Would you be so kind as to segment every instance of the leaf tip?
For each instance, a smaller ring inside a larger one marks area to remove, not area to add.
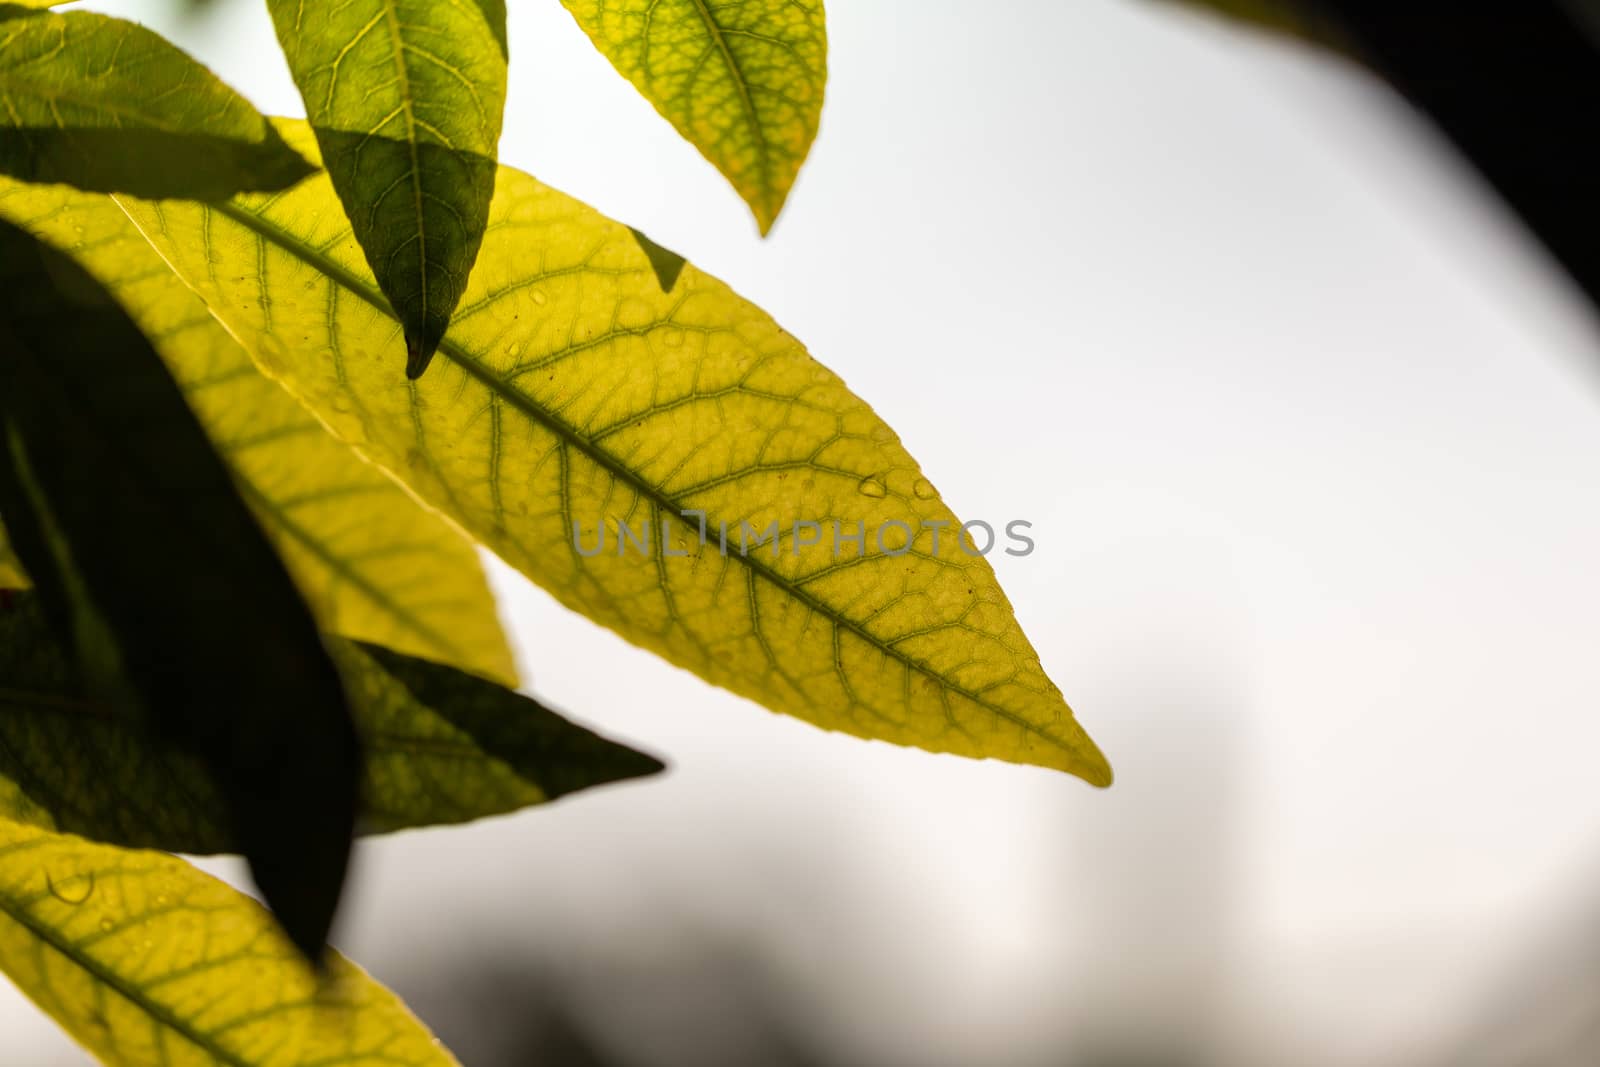
[[[409,380],[418,380],[430,364],[438,346],[437,341],[429,341],[408,330],[406,337],[407,355],[406,375]]]
[[[668,764],[663,760],[649,753],[634,751],[635,758],[631,776],[641,778],[660,774],[668,770]]]
[[[685,258],[677,253],[658,244],[641,231],[632,227],[628,227],[630,233],[649,262],[657,278],[658,284],[663,292],[670,293],[674,287],[686,263]]]
[[[1108,760],[1093,740],[1084,735],[1084,745],[1078,759],[1070,770],[1074,774],[1093,786],[1103,789],[1111,787],[1114,780],[1114,772]]]

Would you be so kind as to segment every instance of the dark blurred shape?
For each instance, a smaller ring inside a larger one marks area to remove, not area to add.
[[[1600,903],[1600,870],[1599,866],[1581,881],[1587,888],[1584,903],[1552,918],[1543,931],[1536,931],[1520,957],[1507,967],[1495,988],[1484,991],[1483,1008],[1465,1034],[1452,1043],[1449,1053],[1436,1061],[1437,1067],[1590,1067],[1600,1059]]]
[[[1335,41],[1391,84],[1434,123],[1476,167],[1600,309],[1600,166],[1592,152],[1595,116],[1600,114],[1600,4],[1592,0],[1526,0],[1520,3],[1448,5],[1372,0],[1195,0],[1203,6],[1327,44]]]
[[[1540,238],[1594,302],[1600,308],[1600,156],[1591,155],[1595,116],[1600,115],[1600,49],[1590,27],[1569,3],[1528,1],[1514,4],[1425,5],[1378,0],[1321,0],[1346,29],[1369,63],[1439,125]]]
[[[759,955],[706,930],[687,924],[672,928],[660,951],[618,952],[619,945],[586,946],[581,958],[554,950],[547,958],[527,960],[471,952],[392,982],[395,989],[466,1067],[688,1067],[848,1067],[851,1061],[825,1057],[810,1045],[798,1006],[779,993],[780,981]]]

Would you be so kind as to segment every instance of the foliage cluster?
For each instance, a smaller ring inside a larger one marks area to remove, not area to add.
[[[355,835],[478,819],[662,768],[513,691],[517,678],[474,547],[487,546],[568,606],[711,682],[828,729],[939,751],[1055,767],[1104,786],[1111,771],[1043,670],[986,561],[950,533],[961,525],[889,427],[763,312],[665,248],[497,160],[509,65],[503,0],[267,0],[307,120],[270,119],[192,58],[138,24],[34,1],[0,6],[0,517],[0,946],[0,969],[106,1063],[335,1064],[452,1062],[400,1003],[325,947]],[[730,180],[765,234],[779,213],[817,131],[827,72],[822,0],[565,0],[598,49]],[[704,531],[794,525],[820,519],[879,533],[848,550],[783,534],[761,553],[727,549]],[[271,913],[168,854],[241,852]],[[573,527],[662,531],[651,553],[579,553]]]

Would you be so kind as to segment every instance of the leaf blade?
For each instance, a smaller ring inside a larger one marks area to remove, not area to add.
[[[108,198],[60,187],[30,186],[0,178],[0,217],[67,251],[116,298],[153,343],[312,608],[323,629],[457,666],[514,686],[517,672],[476,553],[465,537],[438,514],[422,507],[398,484],[328,433],[310,412],[263,375],[193,293],[177,281],[119,207]],[[0,539],[0,579],[21,577],[6,572]],[[0,580],[0,586],[20,587],[25,582]]]
[[[155,33],[136,24],[91,12],[52,13],[0,6],[0,158],[0,172],[29,182],[62,183],[97,192],[125,192],[142,196],[220,199],[242,191],[277,191],[312,173],[310,164],[286,146],[263,116],[208,70]]]
[[[827,40],[822,0],[750,0],[737,4],[720,4],[705,0],[561,0],[596,47],[643,96],[726,177],[749,206],[763,235],[770,232],[818,131],[827,73]]]
[[[196,752],[215,779],[258,884],[296,943],[313,959],[326,941],[348,860],[360,758],[340,679],[291,580],[254,521],[156,353],[120,305],[71,258],[0,220],[0,282],[10,298],[0,304],[0,505],[19,556],[81,664],[117,698],[137,701],[153,727]]]
[[[408,387],[384,382],[375,357],[397,330],[352,243],[329,218],[327,185],[314,181],[271,201],[243,198],[216,206],[123,202],[172,267],[201,292],[263,367],[351,440],[568,606],[718,685],[826,728],[939,751],[1049,766],[1109,785],[1109,767],[1038,662],[986,560],[957,551],[949,532],[958,523],[887,425],[765,314],[689,264],[670,293],[663,292],[653,266],[629,229],[510,168],[502,168],[482,259],[431,379]],[[718,521],[785,524],[831,517],[876,530],[887,521],[947,523],[945,538],[923,527],[908,559],[878,551],[838,568],[824,545],[757,559],[716,550]],[[684,556],[579,556],[569,523],[674,521],[689,507],[710,515],[711,542]],[[260,260],[275,279],[268,328],[253,290],[239,287],[240,269]],[[350,409],[346,382],[359,383],[364,410]],[[333,358],[308,359],[288,332]]]
[[[116,849],[0,820],[0,967],[24,993],[97,1057],[108,1063],[204,1063],[243,1067],[312,1062],[344,1067],[382,1062],[410,1067],[460,1067],[397,998],[352,964],[333,953],[326,984],[319,983],[254,902],[172,856]]]
[[[343,676],[365,755],[360,832],[370,834],[466,822],[544,804],[577,791],[656,774],[662,762],[576,725],[537,702],[460,671],[364,643],[332,638],[329,649]],[[197,854],[239,852],[239,843],[226,822],[216,788],[194,757],[154,736],[122,706],[96,698],[76,675],[67,653],[48,628],[37,594],[13,593],[0,607],[0,817],[117,846]]]
[[[334,185],[379,286],[405,326],[406,376],[415,379],[426,369],[464,290],[479,249],[493,187],[507,82],[504,0],[466,0],[442,4],[427,0],[358,0],[322,10],[314,27],[303,23],[306,6],[298,0],[268,0],[280,42],[304,101]]]

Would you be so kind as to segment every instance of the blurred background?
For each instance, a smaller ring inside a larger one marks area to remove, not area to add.
[[[556,0],[520,0],[510,13],[512,84],[501,157],[680,251],[763,306],[885,416],[963,516],[1034,522],[1035,554],[992,560],[1046,666],[1118,768],[1109,792],[1043,770],[943,757],[830,735],[715,690],[578,618],[499,564],[496,587],[531,690],[579,719],[669,759],[668,776],[457,829],[410,833],[364,843],[337,942],[402,995],[467,1065],[831,1065],[1135,1067],[1588,1065],[1600,1040],[1600,464],[1600,340],[1587,307],[1427,127],[1385,90],[1337,61],[1152,0],[838,0],[830,6],[831,74],[822,131],[783,218],[765,242],[727,184],[597,54]],[[172,36],[269,112],[303,114],[261,4],[104,0],[84,5],[141,20]],[[8,985],[0,988],[5,1063],[65,1067],[88,1060]]]

